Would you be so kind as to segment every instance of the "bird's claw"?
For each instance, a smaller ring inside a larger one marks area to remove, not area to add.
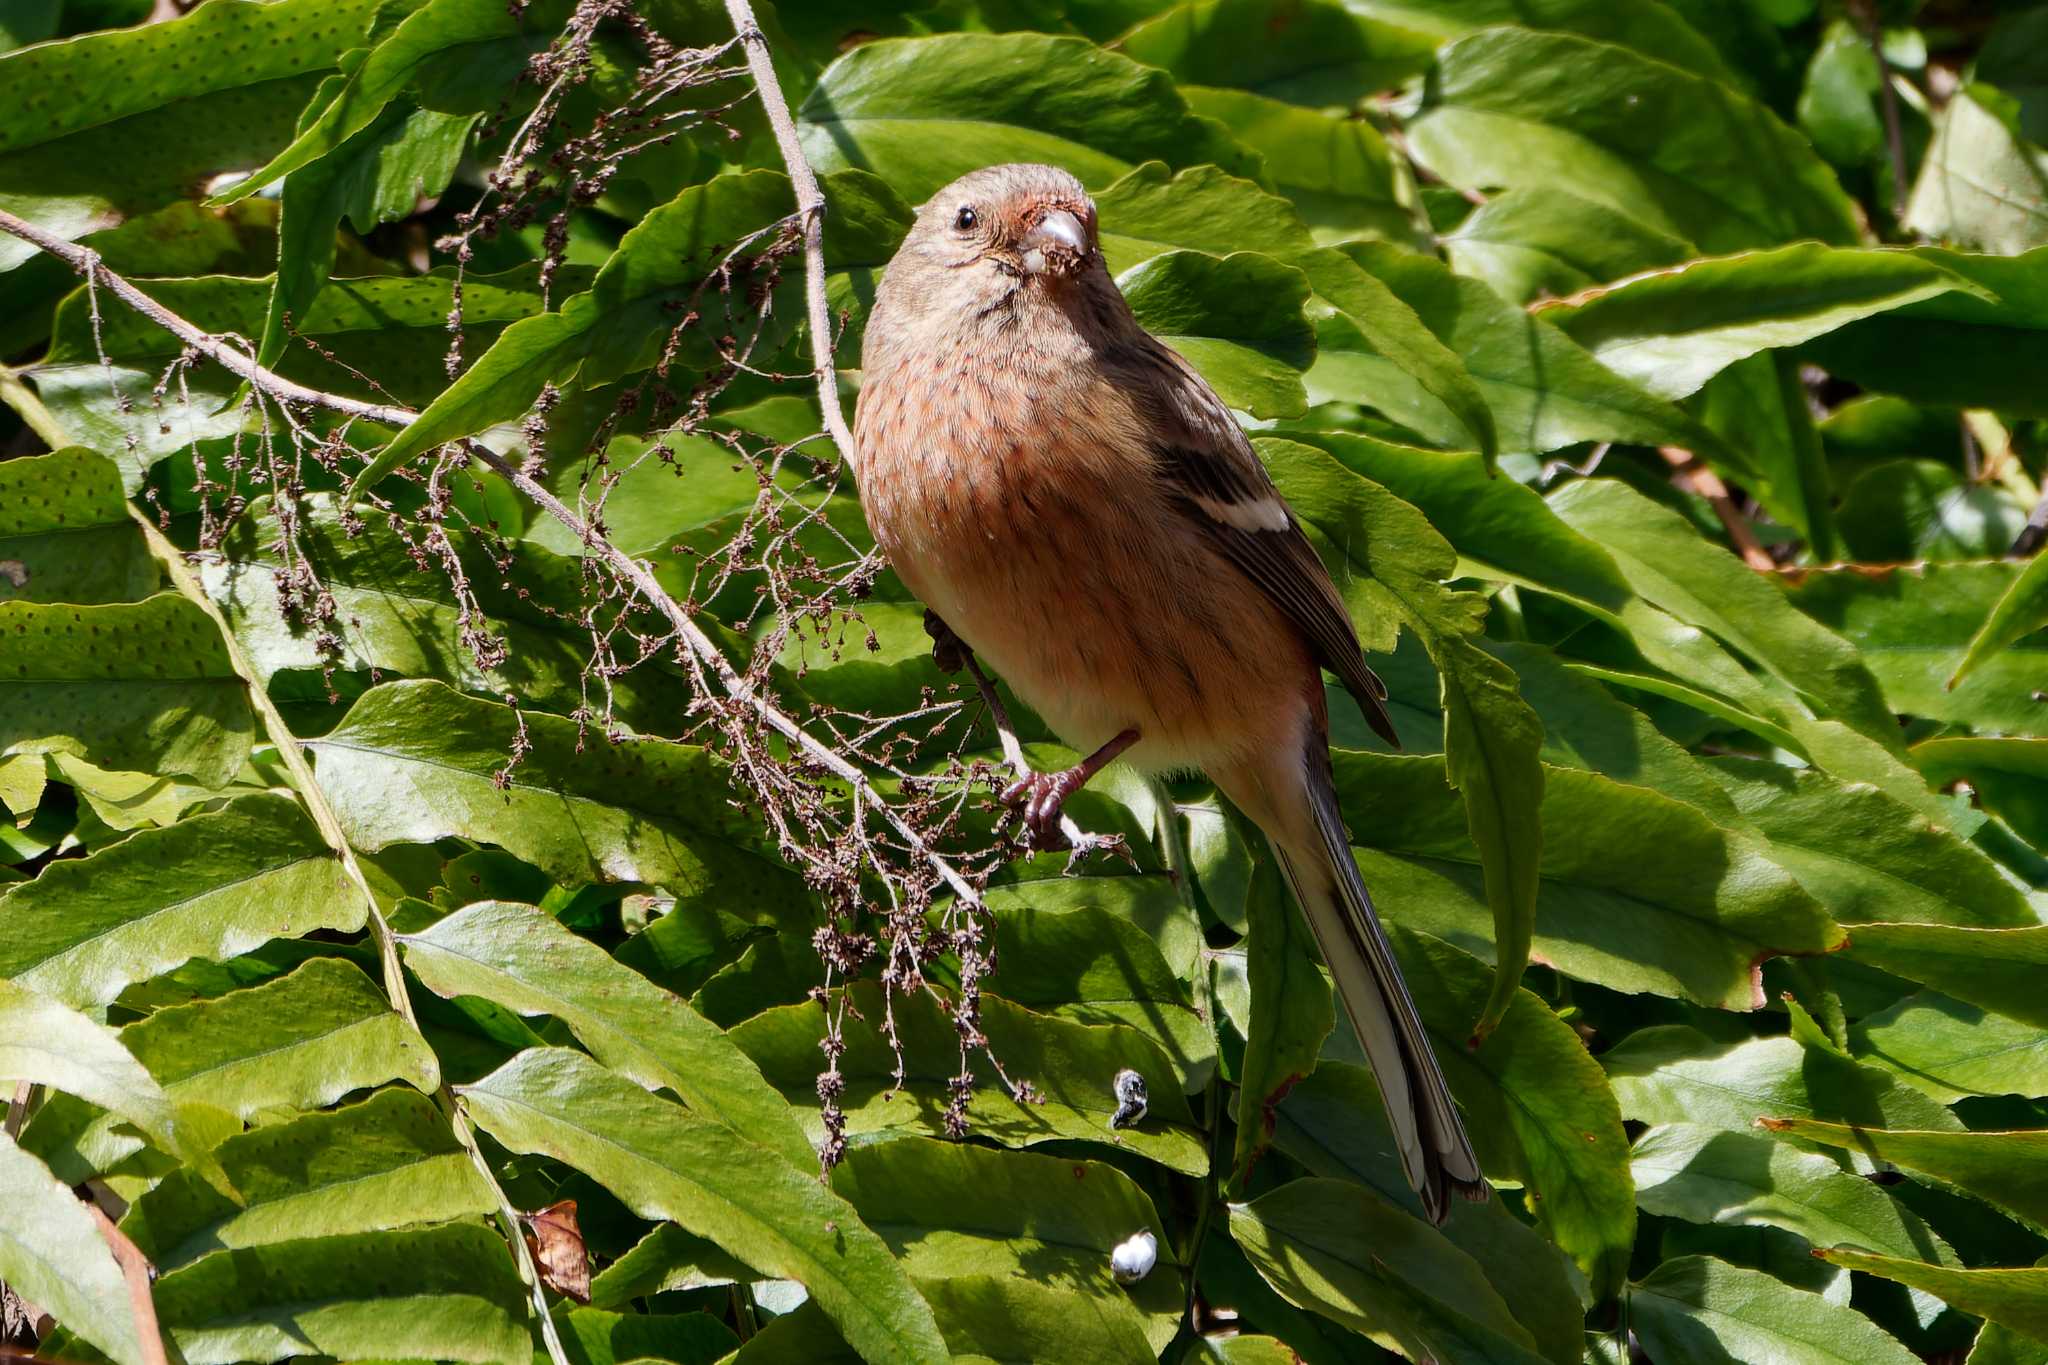
[[[1080,767],[1051,773],[1030,772],[1003,790],[1000,798],[1019,812],[1033,851],[1067,851],[1069,856],[1064,875],[1073,875],[1091,853],[1106,853],[1120,856],[1135,867],[1135,859],[1122,834],[1104,834],[1075,830],[1071,835],[1063,826],[1063,802],[1085,783],[1089,774]]]
[[[968,652],[964,643],[935,611],[926,608],[923,618],[924,629],[933,641],[932,654],[935,665],[942,673],[950,675],[962,671],[966,664]]]

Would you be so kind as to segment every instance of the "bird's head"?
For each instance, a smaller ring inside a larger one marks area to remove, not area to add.
[[[920,328],[932,322],[987,319],[1023,304],[1054,303],[1104,290],[1114,297],[1098,243],[1096,208],[1078,179],[1054,166],[1020,163],[990,166],[961,177],[927,201],[886,272],[875,312],[887,332],[898,326]]]

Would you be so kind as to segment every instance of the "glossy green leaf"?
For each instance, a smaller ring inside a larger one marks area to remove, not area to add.
[[[547,385],[575,372],[586,386],[603,383],[660,359],[663,336],[678,324],[670,305],[709,309],[712,305],[695,297],[704,278],[743,243],[778,222],[791,206],[788,180],[778,172],[760,171],[722,177],[685,191],[633,226],[584,292],[571,297],[557,310],[512,324],[456,383],[448,386],[356,476],[351,492],[371,487],[392,470],[432,448],[521,416]],[[686,334],[695,346],[716,323],[707,318]],[[727,324],[745,331],[751,324],[733,317]]]
[[[714,1243],[667,1222],[660,1224],[592,1278],[592,1306],[611,1309],[632,1300],[668,1291],[730,1285],[750,1278],[753,1272]]]
[[[1935,136],[1921,164],[1902,225],[1931,239],[2001,254],[2014,254],[2048,244],[2048,152],[2028,141],[2019,128],[2019,104],[1992,86],[1971,84],[1947,101],[1937,120]]]
[[[1926,258],[1905,251],[1829,247],[1813,242],[1695,262],[1649,273],[1572,299],[1568,307],[1544,310],[1544,315],[1614,371],[1671,400],[1688,396],[1728,365],[1763,350],[1796,345],[1854,321],[1954,290],[1985,296],[1981,287]]]
[[[658,1360],[680,1365],[712,1365],[736,1348],[739,1340],[730,1328],[708,1312],[668,1313],[609,1312],[589,1307],[571,1309],[560,1322],[564,1348],[572,1365],[614,1365],[637,1360]]]
[[[1926,560],[1986,559],[2004,554],[2025,527],[2029,507],[2006,488],[1970,481],[1963,472],[1943,462],[1917,459],[1884,462],[1864,470],[1846,489],[1838,516],[1849,556],[1866,562],[1893,563]]]
[[[129,985],[168,971],[193,958],[222,962],[276,938],[299,937],[319,929],[353,933],[364,926],[366,907],[314,825],[290,798],[259,793],[161,829],[144,830],[87,858],[54,862],[38,877],[0,894],[0,916],[9,928],[0,943],[0,974],[78,1008],[105,1005]]]
[[[1298,416],[1307,408],[1300,375],[1314,359],[1314,331],[1300,312],[1310,293],[1302,273],[1258,253],[1238,252],[1220,258],[1189,250],[1156,255],[1116,279],[1139,324],[1192,363],[1228,405],[1262,417]]]
[[[453,836],[494,843],[561,881],[638,881],[659,884],[685,901],[717,896],[717,905],[738,914],[810,919],[793,899],[795,882],[770,852],[758,849],[758,832],[727,805],[727,777],[705,751],[655,740],[589,747],[575,722],[466,697],[436,682],[387,683],[365,694],[334,729],[310,744],[320,781],[352,843],[368,851]],[[502,788],[497,781],[522,733],[528,748]]]
[[[1807,1142],[1853,1152],[1920,1172],[1965,1191],[2024,1220],[2037,1229],[2048,1227],[2048,1140],[2048,1131],[1954,1132],[1899,1130],[1798,1119],[1771,1119],[1763,1125],[1769,1130]]]
[[[1213,122],[1193,116],[1167,74],[1074,38],[1029,34],[962,34],[861,44],[834,62],[802,102],[799,129],[805,154],[821,173],[853,166],[877,173],[909,201],[919,201],[968,171],[1000,161],[1048,162],[1061,165],[1091,188],[1103,187],[1142,161],[1161,160],[1175,168],[1211,163],[1236,176],[1254,173],[1258,159]]]
[[[474,1365],[529,1365],[526,1295],[505,1244],[495,1231],[476,1222],[305,1239],[238,1249],[202,1258],[164,1276],[153,1288],[159,1322],[184,1359],[194,1365],[277,1361],[308,1353],[359,1360],[384,1351],[395,1357],[470,1362]]]
[[[2048,1341],[2018,1333],[1995,1322],[1987,1322],[1979,1333],[1964,1365],[2044,1365],[2048,1360]]]
[[[1304,909],[1296,904],[1272,853],[1261,848],[1247,898],[1248,929],[1245,944],[1245,968],[1250,1019],[1238,1021],[1245,1041],[1243,1059],[1235,1071],[1239,1085],[1236,1110],[1237,1140],[1231,1166],[1230,1188],[1243,1190],[1256,1161],[1272,1140],[1275,1108],[1299,1080],[1313,1072],[1324,1040],[1336,1022],[1336,1007]]]
[[[1032,1098],[1014,1097],[977,1052],[964,1059],[953,1021],[927,993],[899,995],[893,1003],[893,1020],[902,1049],[902,1069],[880,1027],[889,1016],[878,987],[864,981],[846,988],[858,1018],[848,1013],[839,1068],[845,1084],[841,1103],[850,1139],[875,1134],[943,1134],[947,1083],[966,1069],[977,1078],[965,1110],[971,1132],[1013,1147],[1070,1139],[1120,1145],[1181,1172],[1205,1172],[1209,1161],[1168,1058],[1142,1033],[1122,1025],[1089,1026],[1038,1015],[993,995],[981,996],[979,1027],[1012,1082],[1030,1082]],[[799,1112],[814,1140],[822,1129],[814,1106],[826,1020],[820,1005],[809,1002],[767,1010],[733,1027],[730,1034]],[[1108,1125],[1117,1108],[1114,1078],[1124,1068],[1136,1069],[1148,1082],[1149,1116],[1119,1133]]]
[[[1900,923],[1861,925],[1854,933],[1850,956],[1904,978],[1923,982],[1954,997],[2043,1028],[2048,1028],[2048,1003],[2040,992],[2041,971],[2048,966],[2048,927],[2028,921],[2028,927],[1992,928]]]
[[[953,1360],[970,1365],[996,1365],[1000,1362],[1085,1360],[1110,1365],[1147,1365],[1158,1358],[1134,1313],[1109,1301],[1079,1296],[1009,1276],[963,1275],[921,1284]],[[867,1358],[849,1347],[814,1303],[772,1320],[724,1365],[771,1365],[795,1359],[819,1365],[861,1365]]]
[[[290,138],[293,120],[321,73],[362,40],[379,7],[373,0],[292,0],[268,5],[235,0],[175,20],[25,48],[0,59],[0,206],[70,240],[188,196],[215,174],[250,171]],[[35,254],[32,245],[10,236],[0,241],[0,270],[10,270]]]
[[[2048,718],[2030,694],[2048,687],[2048,636],[2023,637],[1973,669],[1953,690],[1947,685],[1965,658],[1969,644],[2020,576],[2024,566],[2013,563],[1936,563],[1809,572],[1790,589],[1794,605],[1856,646],[1857,655],[1881,683],[1887,704],[1900,713],[2004,734],[2048,734]]]
[[[1641,1206],[1647,1212],[1697,1223],[1774,1226],[1796,1234],[1814,1245],[1848,1244],[1885,1254],[1961,1265],[1948,1243],[1880,1186],[1843,1169],[1827,1157],[1803,1152],[1765,1137],[1685,1124],[1649,1128],[1634,1144],[1631,1163]]]
[[[1544,838],[1539,819],[1545,783],[1539,759],[1542,725],[1520,696],[1511,670],[1476,645],[1484,623],[1484,599],[1440,586],[1456,569],[1451,548],[1414,508],[1355,474],[1322,450],[1293,442],[1260,440],[1258,448],[1278,484],[1353,601],[1353,611],[1376,623],[1398,618],[1415,631],[1438,669],[1444,718],[1444,777],[1460,794],[1494,922],[1497,980],[1474,1030],[1482,1037],[1505,1011],[1527,960]],[[1365,627],[1368,644],[1388,645],[1385,626]]]
[[[1966,780],[1977,801],[2009,823],[2021,835],[2038,846],[2048,846],[2048,739],[2025,737],[1960,737],[1927,740],[1910,751],[1913,762],[1931,781],[1946,783],[1960,778]],[[2002,655],[1994,664],[2005,662]]]
[[[95,1221],[79,1198],[35,1158],[16,1145],[11,1134],[0,1134],[0,1276],[14,1293],[50,1314],[58,1323],[122,1365],[140,1365],[144,1358],[131,1298],[122,1271]]]
[[[1709,381],[1696,398],[1694,410],[1704,424],[1721,438],[1721,472],[1753,495],[1767,512],[1803,537],[1813,561],[1830,562],[1843,557],[1829,469],[1800,366],[1789,353],[1777,352],[1738,360]],[[1731,452],[1742,458],[1731,463]]]
[[[1072,1303],[1093,1299],[1105,1315],[1138,1312],[1156,1353],[1172,1339],[1183,1304],[1183,1287],[1167,1232],[1146,1194],[1131,1178],[1107,1164],[913,1138],[855,1147],[833,1173],[832,1188],[854,1205],[865,1224],[887,1243],[907,1273],[920,1283],[980,1275],[1006,1276],[1060,1291]],[[1113,1248],[1143,1230],[1159,1239],[1160,1259],[1145,1279],[1132,1286],[1119,1286],[1109,1272]]]
[[[1577,36],[1503,27],[1463,37],[1442,51],[1423,114],[1408,130],[1418,158],[1453,185],[1473,189],[1553,187],[1605,204],[1654,228],[1717,254],[1811,237],[1837,245],[1855,242],[1857,229],[1848,198],[1807,143],[1762,106],[1713,80],[1681,72],[1649,56]]]
[[[1313,246],[1312,238],[1293,207],[1251,181],[1227,174],[1212,166],[1196,166],[1174,173],[1162,161],[1149,161],[1092,195],[1098,210],[1100,244],[1109,268],[1116,274],[1170,249],[1192,249],[1220,257],[1244,250],[1282,258]]]
[[[549,1014],[568,1026],[601,1061],[646,1086],[670,1088],[695,1112],[720,1123],[803,1170],[816,1158],[789,1108],[731,1041],[680,998],[665,992],[534,906],[487,900],[472,905],[405,939],[405,961],[422,983],[443,997],[479,996],[526,1015]]]
[[[1410,244],[1418,239],[1420,211],[1411,173],[1396,155],[1386,136],[1366,118],[1340,117],[1240,89],[1182,85],[1181,92],[1194,112],[1221,124],[1262,160],[1261,175],[1291,202],[1319,243],[1382,239]]]
[[[1732,82],[1732,77],[1698,27],[1690,26],[1675,10],[1662,4],[1617,6],[1602,0],[1346,0],[1349,8],[1444,38],[1453,38],[1487,27],[1512,24],[1528,29],[1576,34],[1636,50],[1683,69]]]
[[[2048,625],[2048,558],[2036,555],[2013,581],[1971,641],[1949,684],[1952,689],[1968,674],[2028,636]]]
[[[1182,85],[1233,87],[1311,107],[1347,105],[1425,69],[1436,45],[1430,35],[1358,14],[1331,0],[1279,4],[1272,0],[1196,0],[1175,7],[1127,32],[1118,45],[1135,60],[1166,70]]]
[[[0,573],[0,601],[97,603],[131,601],[151,595],[160,575],[126,509],[118,469],[95,452],[78,446],[46,455],[17,458],[0,463],[0,560],[15,566]]]
[[[241,680],[235,673],[217,628],[203,610],[179,595],[164,593],[133,604],[78,606],[0,601],[0,638],[8,646],[0,668],[0,753],[72,753],[108,769],[184,774],[207,786],[224,786],[249,755],[254,727]]]
[[[1677,265],[1697,254],[1688,242],[1650,227],[1613,208],[1553,187],[1534,184],[1492,196],[1442,239],[1445,253],[1456,272],[1481,280],[1510,301],[1527,304],[1544,296],[1563,297],[1646,270]]]
[[[1791,1365],[1912,1365],[1918,1358],[1874,1323],[1850,1307],[1791,1286],[1764,1272],[1726,1264],[1706,1256],[1686,1256],[1667,1261],[1634,1287],[1630,1297],[1632,1327],[1653,1359],[1715,1365],[1764,1360]]]
[[[1859,1059],[1891,1070],[1907,1083],[1945,1103],[1970,1095],[2048,1096],[2048,1031],[1930,990],[1915,994],[1851,1026],[1850,1048]]]
[[[1831,1264],[1889,1279],[1928,1292],[1956,1308],[2037,1338],[2048,1338],[2048,1268],[2002,1269],[1958,1269],[1832,1247],[1816,1252]]]
[[[381,1090],[363,1102],[330,1112],[311,1114],[230,1137],[214,1152],[243,1201],[239,1206],[183,1170],[173,1172],[133,1204],[120,1226],[160,1271],[173,1269],[219,1250],[268,1245],[303,1238],[356,1234],[496,1212],[496,1201],[442,1115],[420,1093],[400,1087]]]
[[[1539,1360],[1532,1339],[1484,1277],[1477,1264],[1426,1223],[1408,1216],[1359,1185],[1337,1180],[1307,1178],[1290,1182],[1253,1201],[1229,1206],[1229,1233],[1264,1277],[1286,1300],[1335,1320],[1413,1358],[1491,1365],[1520,1365]]]
[[[798,1280],[863,1351],[892,1359],[945,1359],[932,1316],[903,1270],[847,1203],[822,1187],[813,1174],[759,1160],[759,1149],[720,1124],[705,1122],[573,1051],[533,1048],[460,1093],[464,1106],[498,1141],[515,1151],[545,1154],[586,1172],[643,1217],[674,1220],[770,1275]]]

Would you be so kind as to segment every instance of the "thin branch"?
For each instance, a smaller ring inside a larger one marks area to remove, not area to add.
[[[144,1365],[168,1365],[151,1291],[152,1268],[148,1260],[97,1203],[86,1201],[86,1208],[98,1227],[121,1269],[129,1291],[133,1315],[141,1347]]]
[[[1873,7],[1866,2],[1854,6],[1878,69],[1880,80],[1880,99],[1890,166],[1893,174],[1892,205],[1895,223],[1902,226],[1907,212],[1906,160],[1897,93],[1893,86],[1893,70],[1885,54],[1881,26]]]
[[[1709,502],[1747,566],[1762,573],[1776,570],[1776,562],[1758,541],[1752,528],[1717,475],[1690,452],[1678,447],[1660,447],[1660,454],[1673,467],[1676,480]]]

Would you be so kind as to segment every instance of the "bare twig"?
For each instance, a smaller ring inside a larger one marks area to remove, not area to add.
[[[1690,452],[1678,447],[1660,447],[1660,453],[1674,469],[1674,478],[1709,502],[1747,565],[1761,572],[1770,572],[1776,568],[1776,562],[1758,541],[1753,530],[1718,476]]]
[[[1907,212],[1906,158],[1897,95],[1892,83],[1894,74],[1884,51],[1881,25],[1873,6],[1866,2],[1853,6],[1878,69],[1880,98],[1890,165],[1893,174],[1892,201],[1894,221],[1902,226]]]
[[[144,1365],[168,1365],[151,1292],[152,1268],[148,1260],[97,1203],[86,1201],[86,1207],[109,1246],[123,1273],[129,1292],[135,1324],[140,1342]]]

